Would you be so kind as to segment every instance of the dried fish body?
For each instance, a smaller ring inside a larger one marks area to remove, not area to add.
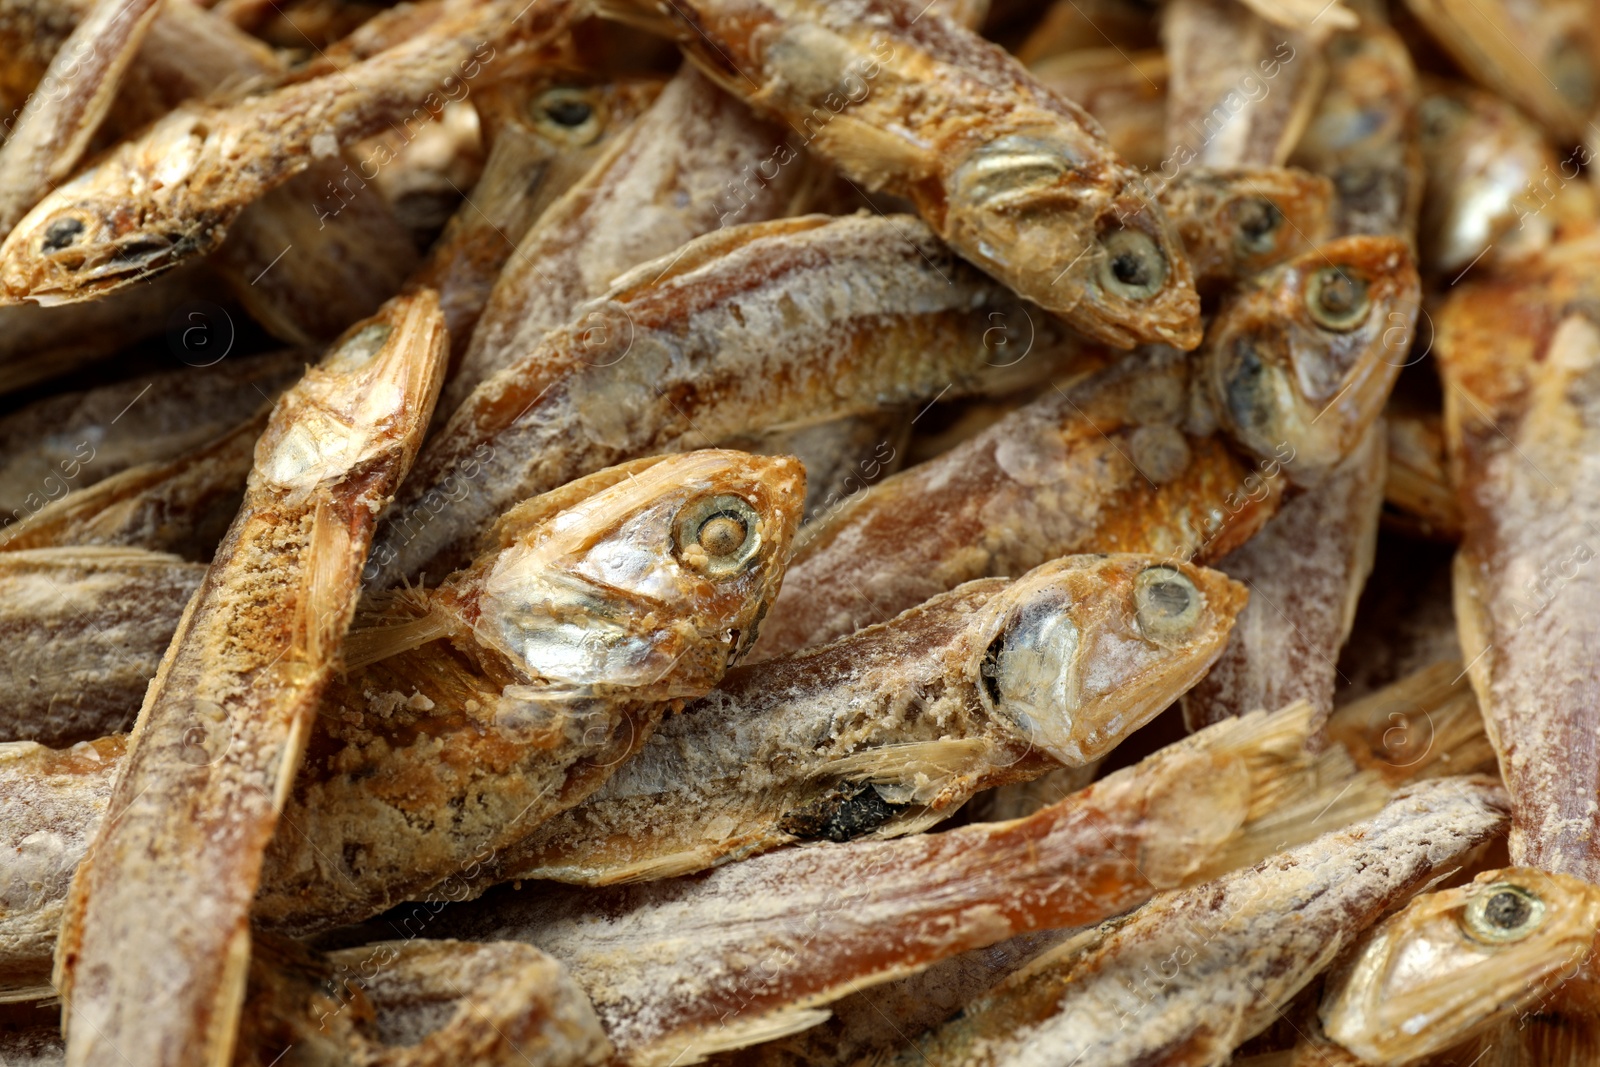
[[[187,367],[80,391],[56,393],[0,418],[0,516],[15,522],[59,497],[140,464],[169,460],[202,445],[249,417],[301,374],[306,359],[302,353],[285,352],[245,359],[227,359],[206,368]]]
[[[1014,582],[994,578],[963,585],[897,617],[822,648],[736,670],[712,693],[661,724],[636,755],[588,800],[547,823],[498,862],[498,876],[602,884],[676,876],[798,841],[896,836],[926,828],[985,788],[1098,759],[1199,680],[1226,640],[1232,619],[1243,606],[1243,591],[1203,568],[1141,556],[1071,556],[1043,565]]]
[[[446,346],[437,301],[428,294],[397,300],[335,344],[321,363],[281,398],[259,443],[246,497],[150,686],[110,801],[115,817],[102,822],[74,878],[64,915],[55,984],[64,1001],[69,1064],[85,1065],[129,1058],[147,1064],[226,1060],[230,1052],[243,995],[249,949],[248,915],[264,852],[304,749],[312,715],[333,669],[356,599],[361,570],[378,514],[416,453],[442,378]]]
[[[425,598],[427,612],[397,627],[358,630],[350,644],[352,662],[377,661],[332,688],[322,707],[323,728],[283,818],[296,832],[276,838],[268,854],[256,916],[264,923],[297,931],[363,919],[399,901],[458,889],[546,820],[588,797],[642,745],[663,715],[711,690],[748,647],[781,579],[803,501],[803,473],[796,460],[711,450],[627,464],[575,482],[510,511],[497,526],[497,547]]]
[[[0,530],[0,552],[71,546],[112,546],[170,553],[195,561],[210,559],[243,498],[257,442],[268,424],[265,410],[209,442],[164,462],[152,462],[129,468],[83,489],[72,491]]]
[[[1335,971],[1325,992],[1320,1013],[1326,1034],[1366,1064],[1411,1064],[1489,1031],[1498,1023],[1531,1010],[1577,972],[1594,949],[1595,931],[1600,925],[1600,888],[1579,878],[1521,867],[1482,872],[1470,884],[1420,896],[1370,932],[1353,958]]]
[[[433,440],[393,510],[376,557],[384,586],[417,574],[447,572],[465,559],[479,528],[514,501],[631,457],[705,446],[775,425],[869,412],[935,397],[1009,388],[1045,373],[1075,347],[1051,322],[960,261],[912,216],[811,216],[733,227],[704,236],[674,255],[638,266],[512,366],[479,385]]]
[[[82,156],[110,106],[122,76],[140,48],[161,5],[153,0],[98,0],[60,47],[0,146],[0,233],[6,233],[57,183],[66,178]]]
[[[1213,670],[1182,698],[1185,720],[1191,730],[1255,708],[1282,706],[1303,698],[1316,710],[1318,731],[1333,708],[1339,651],[1352,628],[1359,596],[1372,568],[1383,498],[1386,439],[1381,424],[1370,429],[1356,449],[1314,489],[1286,503],[1250,542],[1218,562],[1218,568],[1250,588],[1250,599]]]
[[[1600,786],[1600,754],[1589,741],[1597,729],[1592,664],[1597,571],[1591,564],[1600,534],[1589,502],[1596,499],[1592,436],[1599,401],[1600,329],[1591,316],[1600,238],[1592,234],[1521,261],[1508,274],[1461,282],[1435,312],[1435,350],[1445,382],[1446,433],[1463,510],[1463,540],[1455,561],[1455,601],[1461,648],[1513,801],[1512,863],[1600,881],[1595,796]]]
[[[1299,140],[1315,108],[1327,73],[1315,41],[1305,33],[1274,25],[1246,5],[1230,0],[1173,0],[1162,8],[1162,35],[1169,63],[1169,101],[1166,142],[1169,155],[1160,168],[1161,179],[1169,181],[1186,167],[1281,167]]]
[[[1138,352],[1068,388],[1061,387],[938,458],[901,473],[858,495],[818,527],[797,553],[756,655],[763,657],[831,640],[977,577],[1019,573],[1061,554],[1089,551],[1141,551],[1210,563],[1243,544],[1277,508],[1288,479],[1312,481],[1341,461],[1376,416],[1399,367],[1382,359],[1388,329],[1414,320],[1419,289],[1414,266],[1401,241],[1357,237],[1331,243],[1251,280],[1218,313],[1193,373],[1202,398],[1191,406],[1191,360],[1159,347]]]
[[[439,90],[460,91],[492,61],[510,66],[519,48],[530,48],[558,33],[572,10],[561,0],[543,0],[519,14],[511,0],[457,5],[426,32],[345,69],[229,104],[183,104],[45,197],[0,245],[0,288],[11,302],[64,303],[91,299],[215,249],[243,208],[322,158],[398,119],[426,121],[445,104]]]
[[[114,771],[124,755],[126,738],[110,737],[57,750],[29,741],[0,743],[0,893],[0,1003],[51,997],[51,956],[62,917],[68,885],[110,801]]]
[[[462,364],[448,386],[444,405],[453,412],[481,382],[525,360],[548,333],[568,323],[579,304],[602,295],[619,275],[726,225],[758,223],[782,217],[798,189],[804,167],[784,130],[761,120],[689,66],[675,76],[633,127],[621,134],[566,196],[549,208],[519,240],[516,251],[497,280]]]
[[[1420,107],[1421,151],[1427,174],[1420,237],[1424,266],[1448,279],[1483,259],[1512,258],[1548,247],[1562,222],[1595,217],[1594,195],[1586,182],[1578,180],[1581,155],[1560,159],[1538,127],[1500,97],[1456,83],[1434,81],[1426,84]]]
[[[1580,143],[1588,133],[1587,121],[1600,101],[1600,88],[1595,79],[1595,66],[1600,47],[1591,6],[1581,0],[1551,0],[1534,4],[1512,0],[1405,0],[1408,9],[1469,76],[1512,101],[1539,121],[1559,142]]]
[[[65,548],[0,553],[0,632],[8,642],[9,669],[0,683],[0,741],[36,741],[56,748],[128,730],[185,606],[204,576],[205,568],[168,555],[123,549]]]
[[[586,172],[652,103],[663,87],[659,79],[625,78],[604,83],[560,70],[483,88],[473,99],[491,147],[482,172],[468,199],[452,217],[411,284],[438,290],[457,363],[463,355],[495,284],[529,227]],[[449,382],[442,406],[451,411],[459,401],[459,367]]]
[[[1359,767],[1377,772],[1393,785],[1420,779],[1467,773],[1494,773],[1496,756],[1488,741],[1478,705],[1458,659],[1438,662],[1336,710],[1327,722],[1329,740],[1344,747]]]
[[[596,1067],[608,1059],[611,1048],[587,999],[559,963],[532,946],[507,942],[480,944],[457,941],[417,940],[382,942],[321,954],[289,940],[256,935],[235,1067],[336,1063],[362,1067],[546,1067]]]
[[[1123,349],[1139,343],[1168,343],[1189,350],[1200,340],[1199,302],[1178,240],[1134,168],[1114,155],[1085,111],[1044,88],[1011,56],[945,18],[918,18],[914,5],[894,0],[764,0],[763,4],[713,0],[675,5],[667,16],[639,0],[607,6],[674,37],[707,75],[730,92],[803,132],[805,146],[834,163],[846,177],[867,187],[905,197],[957,252],[1089,336]]]
[[[1334,232],[1339,235],[1381,235],[1414,240],[1424,185],[1423,162],[1417,145],[1420,90],[1409,52],[1394,29],[1368,14],[1357,29],[1333,34],[1323,46],[1329,69],[1327,86],[1290,162],[1332,179],[1338,196]]]
[[[1162,887],[1183,884],[1305,779],[1307,708],[1231,720],[1171,746],[1026,819],[896,839],[788,849],[724,866],[697,878],[597,889],[528,888],[485,898],[437,916],[435,929],[444,936],[522,940],[539,945],[566,964],[591,997],[621,1060],[638,1065],[692,1062],[711,1052],[780,1037],[822,1021],[824,1004],[854,990],[915,972],[941,959],[1027,932],[1092,923],[1133,906]]]
[[[1336,197],[1327,178],[1290,168],[1206,166],[1186,170],[1161,187],[1160,201],[1180,234],[1194,270],[1197,286],[1203,292],[1218,292],[1284,261],[1300,256],[1329,238]]]
[[[1158,169],[1165,156],[1168,69],[1165,56],[1158,50],[1141,51],[1131,55],[1115,47],[1089,47],[1029,62],[1030,72],[1046,87],[1083,107],[1100,125],[1113,151],[1142,172]]]
[[[1487,779],[1459,778],[1412,785],[1372,818],[1209,883],[1157,897],[1138,911],[1064,945],[1021,971],[890,1062],[977,1065],[1020,1064],[1226,1064],[1237,1045],[1260,1030],[1367,925],[1428,882],[1458,865],[1467,852],[1504,831],[1505,794]]]

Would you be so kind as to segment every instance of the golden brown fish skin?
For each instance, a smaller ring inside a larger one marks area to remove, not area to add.
[[[1008,54],[941,16],[917,17],[918,5],[895,0],[705,0],[674,5],[667,14],[633,0],[621,11],[675,38],[708,76],[761,111],[777,116],[801,134],[806,147],[833,162],[852,182],[908,198],[934,230],[963,256],[1086,334],[1118,348],[1161,342],[1192,349],[1200,340],[1199,301],[1179,242],[1135,169],[1114,155],[1085,111],[1041,86]]]
[[[335,344],[323,361],[281,398],[260,441],[244,504],[190,605],[148,691],[111,804],[118,817],[102,823],[69,892],[55,978],[64,1001],[69,1063],[76,1066],[131,1059],[150,1065],[225,1061],[232,1047],[248,962],[248,915],[265,849],[303,753],[310,720],[339,655],[344,630],[354,612],[362,566],[378,515],[415,455],[442,378],[446,344],[436,299],[429,293],[397,300]]]
[[[1246,711],[1306,700],[1316,711],[1317,732],[1333,709],[1338,672],[1335,660],[1353,625],[1357,603],[1373,563],[1383,499],[1386,442],[1381,425],[1371,428],[1351,454],[1311,490],[1287,502],[1247,544],[1217,562],[1220,570],[1250,588],[1250,598],[1224,651],[1208,675],[1182,698],[1185,721],[1191,730]]]
[[[111,104],[122,77],[139,50],[162,4],[149,0],[98,0],[61,46],[0,146],[0,233],[6,233],[56,184],[67,177],[87,148]]]
[[[523,358],[480,385],[430,443],[388,519],[387,532],[374,554],[380,587],[417,575],[446,573],[466,559],[482,526],[514,501],[631,457],[705,447],[756,429],[872,411],[934,398],[1010,388],[1039,377],[1082,344],[1051,320],[958,259],[914,217],[861,215],[837,218],[816,215],[726,228],[700,238],[679,252],[636,267]]]
[[[1026,819],[883,841],[863,841],[780,850],[691,878],[601,889],[544,887],[501,893],[439,915],[432,929],[443,936],[530,941],[563,961],[591,996],[621,1060],[640,1066],[692,1061],[709,1052],[775,1038],[822,1020],[819,1005],[880,981],[913,973],[944,958],[1031,931],[1082,925],[1125,911],[1161,888],[1184,884],[1306,769],[1304,708],[1273,715],[1258,713],[1187,738]]]
[[[180,367],[92,388],[54,393],[0,417],[0,521],[17,522],[57,498],[139,464],[169,460],[211,440],[249,416],[299,376],[307,360],[305,354],[287,351],[254,357],[225,359],[209,367]]]
[[[1157,49],[1130,54],[1115,47],[1104,47],[1104,38],[1098,38],[1094,46],[1028,62],[1030,72],[1046,87],[1081,106],[1098,122],[1114,152],[1141,171],[1157,170],[1165,157],[1165,136],[1168,69],[1165,56]]]
[[[1367,1064],[1411,1064],[1479,1035],[1548,999],[1554,988],[1577,973],[1594,948],[1596,928],[1600,926],[1600,888],[1582,879],[1521,866],[1481,873],[1468,885],[1423,895],[1370,931],[1353,957],[1332,974],[1319,1011],[1326,1034]]]
[[[516,253],[497,278],[463,362],[448,385],[443,404],[452,412],[486,379],[525,360],[550,331],[567,324],[580,303],[601,296],[618,276],[642,263],[673,253],[688,242],[725,226],[762,222],[787,216],[807,166],[782,128],[762,120],[691,67],[685,64],[633,128],[620,135],[566,195],[519,236]]]
[[[0,741],[33,741],[60,747],[128,730],[186,604],[204,576],[205,567],[169,555],[124,549],[65,548],[0,553],[0,633],[7,639],[9,670],[0,680]]]
[[[1599,815],[1593,803],[1600,780],[1600,753],[1592,743],[1599,700],[1591,664],[1597,636],[1594,616],[1597,532],[1589,438],[1600,398],[1595,383],[1600,361],[1600,329],[1592,316],[1600,258],[1600,236],[1593,234],[1559,243],[1498,275],[1461,281],[1434,312],[1436,354],[1444,380],[1447,442],[1463,513],[1463,539],[1455,561],[1455,605],[1462,650],[1513,800],[1512,863],[1600,881]]]
[[[762,455],[793,455],[802,461],[807,474],[804,523],[831,509],[848,496],[898,471],[907,463],[912,414],[905,408],[891,408],[876,412],[731,438],[718,443],[722,446]]]
[[[485,943],[439,940],[380,942],[322,954],[293,941],[258,933],[255,938],[245,1009],[233,1067],[272,1067],[276,1063],[348,1063],[371,1067],[449,1067],[469,1063],[483,1067],[591,1067],[605,1062],[612,1051],[589,1001],[558,962],[532,946],[509,942]],[[281,1060],[292,1049],[297,1059]]]
[[[1264,460],[1292,445],[1291,476],[1302,485],[1313,485],[1354,450],[1382,410],[1411,342],[1420,302],[1420,284],[1414,255],[1405,240],[1361,235],[1328,242],[1240,286],[1222,307],[1205,340],[1203,376],[1222,427],[1248,452]]]
[[[1235,283],[1309,251],[1332,236],[1331,227],[1335,196],[1329,179],[1292,168],[1206,166],[1183,171],[1174,180],[1163,185],[1158,197],[1181,236],[1195,273],[1197,287],[1204,293],[1224,291]]]
[[[1534,4],[1489,0],[1406,0],[1406,7],[1472,79],[1513,102],[1539,121],[1557,142],[1580,143],[1589,134],[1588,119],[1600,102],[1600,85],[1596,82],[1595,65],[1600,46],[1591,6],[1581,0],[1555,0]]]
[[[470,881],[544,821],[592,794],[646,739],[662,716],[711,689],[748,647],[781,579],[803,502],[803,471],[796,460],[710,450],[628,464],[594,475],[513,509],[498,524],[497,547],[425,598],[427,612],[409,626],[427,630],[419,639],[380,629],[357,632],[348,648],[361,661],[401,648],[332,687],[324,701],[321,730],[283,818],[294,832],[277,837],[268,852],[256,917],[263,923],[296,933],[364,919],[400,901],[458,890],[442,886]],[[745,517],[749,554],[737,568],[718,573],[719,561],[682,539],[681,527],[711,503]]]
[[[1505,831],[1505,797],[1499,786],[1486,778],[1454,778],[1410,786],[1372,818],[1193,889],[1174,891],[1025,967],[953,1020],[935,1029],[888,1063],[987,1067],[1077,1063],[1083,1067],[1136,1063],[1177,1067],[1214,1067],[1229,1062],[1233,1048],[1271,1023],[1285,1005],[1365,927],[1427,883],[1456,866],[1469,851]]]
[[[1420,107],[1421,152],[1427,174],[1420,226],[1420,242],[1424,268],[1448,279],[1475,263],[1511,258],[1548,247],[1561,224],[1595,217],[1595,199],[1589,184],[1579,178],[1579,164],[1588,158],[1585,150],[1561,159],[1539,127],[1501,97],[1458,83],[1434,79],[1425,82]]]
[[[1339,236],[1366,234],[1414,239],[1424,186],[1424,171],[1418,141],[1417,107],[1420,95],[1416,72],[1404,42],[1391,27],[1368,14],[1357,29],[1333,34],[1323,47],[1328,64],[1328,85],[1291,158],[1291,163],[1332,179],[1337,194],[1334,233]]]
[[[438,290],[451,339],[454,363],[459,364],[496,282],[530,226],[585,173],[652,103],[663,88],[660,79],[644,77],[600,81],[573,71],[556,70],[486,87],[472,98],[490,146],[483,170],[467,201],[455,212],[410,285]],[[441,406],[453,411],[457,386],[453,373]]]
[[[196,562],[210,559],[244,496],[256,446],[267,425],[268,414],[265,410],[214,439],[167,461],[154,461],[129,468],[94,484],[61,497],[0,530],[0,551],[96,545],[170,552]]]
[[[127,746],[125,737],[109,737],[56,750],[27,740],[0,744],[0,912],[0,1003],[24,999],[45,999],[51,996],[51,957],[70,879],[106,809],[111,795],[115,767],[119,766]]]
[[[498,876],[602,884],[682,875],[794,842],[896,836],[918,830],[950,814],[981,789],[1097,760],[1198,680],[1221,649],[1246,594],[1214,572],[1149,556],[1070,556],[1041,566],[1013,582],[994,578],[963,585],[897,617],[821,648],[733,671],[716,691],[667,720],[604,787],[496,860]],[[1165,614],[1141,591],[1158,587],[1182,608]]]
[[[1168,349],[1152,348],[1127,355],[1097,374],[1055,388],[954,449],[857,494],[806,531],[753,658],[762,659],[836,639],[977,578],[1021,573],[1061,555],[1092,551],[1144,552],[1207,564],[1252,536],[1278,506],[1285,483],[1275,462],[1263,477],[1214,434],[1190,425],[1190,359]]]
[[[251,202],[305,170],[312,161],[398,120],[424,121],[444,106],[439,87],[448,79],[460,90],[492,63],[511,65],[517,52],[532,49],[559,33],[574,7],[565,0],[541,0],[519,16],[512,0],[457,5],[426,32],[347,69],[229,104],[184,104],[46,196],[0,245],[0,293],[10,302],[60,303],[91,299],[215,249],[238,214]]]
[[[1168,156],[1160,171],[1161,180],[1170,180],[1187,167],[1282,167],[1311,118],[1328,72],[1315,41],[1307,34],[1275,26],[1237,0],[1173,0],[1162,7],[1162,34],[1169,66],[1169,102],[1166,137]]]

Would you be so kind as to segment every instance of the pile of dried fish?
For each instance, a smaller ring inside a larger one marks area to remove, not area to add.
[[[1588,0],[1054,0],[0,0],[0,649],[0,1067],[1157,1067],[1594,1067],[1600,1059],[1600,273],[1600,22]]]

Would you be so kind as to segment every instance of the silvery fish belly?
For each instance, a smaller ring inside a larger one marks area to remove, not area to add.
[[[1072,556],[1039,567],[1015,581],[976,581],[826,647],[735,670],[718,689],[662,723],[641,750],[586,802],[553,820],[496,862],[498,876],[604,883],[679,875],[793,842],[894,836],[918,830],[952,813],[980,789],[1095,760],[1165,707],[1201,676],[1219,650],[1243,601],[1243,590],[1205,569],[1138,555]]]

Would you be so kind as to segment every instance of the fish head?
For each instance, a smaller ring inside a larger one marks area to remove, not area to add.
[[[148,134],[117,148],[72,179],[50,192],[16,224],[0,246],[0,295],[8,302],[30,301],[49,305],[93,299],[171,268],[219,245],[228,218],[186,217],[187,212],[170,210],[182,187],[194,176],[211,132],[203,119],[180,109],[159,122]]]
[[[499,653],[526,682],[524,691],[555,697],[627,696],[650,701],[700,696],[719,682],[724,671],[753,645],[761,618],[778,592],[804,502],[804,467],[794,457],[766,457],[725,450],[706,450],[612,467],[520,505],[501,519],[494,534],[500,544],[440,590],[439,605],[469,626],[478,646]]]
[[[1414,256],[1405,242],[1393,238],[1362,236],[1331,241],[1258,277],[1218,310],[1201,355],[1202,375],[1221,426],[1238,447],[1260,459],[1283,464],[1293,480],[1308,485],[1350,453],[1379,414],[1406,358],[1418,313],[1420,285]]]
[[[980,699],[991,714],[1012,724],[1029,742],[1067,765],[1082,765],[1105,754],[1194,685],[1217,658],[1247,597],[1243,586],[1210,569],[1149,554],[1071,555],[1036,568],[1011,585],[985,608],[988,616],[973,653]]]
[[[1499,1019],[1524,1010],[1572,974],[1592,948],[1600,918],[1600,887],[1574,877],[1526,868],[1508,868],[1481,873],[1468,885],[1419,896],[1368,933],[1352,960],[1332,976],[1320,1009],[1325,1033],[1368,1063],[1407,1063],[1451,1046]]]
[[[1189,263],[1166,216],[1137,173],[1124,165],[1107,163],[1104,145],[1075,142],[1069,132],[1049,126],[1020,129],[976,146],[950,174],[944,190],[947,237],[991,273],[1093,338],[1125,350],[1141,343],[1164,343],[1187,351],[1200,343],[1200,305]]]
[[[1160,200],[1183,239],[1200,287],[1208,292],[1228,286],[1311,249],[1331,234],[1334,200],[1333,185],[1327,178],[1294,168],[1244,167],[1236,168],[1193,168],[1162,188]]]

